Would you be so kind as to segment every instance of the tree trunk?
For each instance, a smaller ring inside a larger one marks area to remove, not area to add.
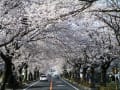
[[[91,87],[94,87],[95,85],[94,76],[95,72],[94,67],[91,67],[90,73],[90,77],[91,81],[90,79],[91,83]]]
[[[12,57],[7,55],[4,55],[1,51],[0,55],[3,60],[5,63],[5,69],[4,76],[2,82],[1,89],[0,90],[5,90],[6,84],[10,78],[10,77],[12,74],[12,62],[11,64]]]
[[[102,86],[106,86],[106,81],[107,81],[106,77],[107,69],[109,68],[111,61],[107,61],[101,65],[101,84]]]
[[[86,77],[87,67],[83,68],[83,81],[86,82]]]
[[[102,86],[106,86],[106,76],[107,70],[103,69],[101,73],[101,84]]]
[[[26,82],[28,78],[28,71],[29,70],[25,69],[25,80],[24,81]]]

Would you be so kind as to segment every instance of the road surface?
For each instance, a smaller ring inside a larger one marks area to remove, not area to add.
[[[77,88],[71,84],[61,79],[51,79],[53,80],[45,81],[38,81],[33,83],[29,85],[25,88],[22,90],[81,90]]]

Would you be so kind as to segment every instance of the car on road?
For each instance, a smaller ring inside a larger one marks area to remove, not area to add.
[[[48,77],[45,75],[41,75],[40,77],[40,81],[48,81]]]

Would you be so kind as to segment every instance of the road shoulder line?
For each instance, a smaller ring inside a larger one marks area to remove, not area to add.
[[[26,88],[22,90],[26,90],[38,83],[40,81],[36,81],[38,82],[35,82]]]
[[[70,86],[76,90],[80,90],[79,89],[68,82],[62,79],[61,80]]]

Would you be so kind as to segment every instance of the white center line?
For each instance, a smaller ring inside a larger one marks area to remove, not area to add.
[[[59,87],[61,87],[66,85],[55,85]]]

